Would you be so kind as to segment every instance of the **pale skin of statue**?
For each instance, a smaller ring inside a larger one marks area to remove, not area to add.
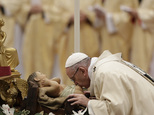
[[[56,78],[48,79],[46,75],[38,71],[34,73],[37,75],[34,77],[34,79],[37,83],[38,81],[39,87],[39,89],[41,94],[45,94],[50,97],[59,97],[61,93],[64,89],[66,86],[61,84],[60,83],[61,79],[60,81],[60,78]],[[81,87],[77,86],[75,86],[75,90],[74,93],[77,94],[83,94],[83,91]]]

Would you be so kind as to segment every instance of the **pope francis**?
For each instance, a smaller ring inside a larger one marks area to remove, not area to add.
[[[148,74],[144,72],[140,69],[132,64],[123,60],[121,57],[121,53],[113,54],[112,54],[108,51],[104,51],[101,55],[100,57],[91,58],[86,55],[87,54],[79,53],[75,53],[68,57],[65,67],[66,67],[66,72],[70,79],[72,79],[76,85],[78,85],[82,87],[89,88],[90,86],[90,92],[91,96],[95,96],[96,98],[97,99],[90,100],[82,94],[74,94],[70,95],[71,99],[67,100],[73,103],[72,104],[72,105],[76,104],[80,104],[84,106],[87,106],[89,114],[92,115],[152,115],[154,112],[154,81]]]

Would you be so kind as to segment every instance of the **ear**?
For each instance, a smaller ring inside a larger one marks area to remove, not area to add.
[[[87,73],[87,69],[84,67],[79,67],[79,68],[84,75],[84,77]]]
[[[38,82],[39,81],[41,80],[37,77],[35,77],[34,80]]]

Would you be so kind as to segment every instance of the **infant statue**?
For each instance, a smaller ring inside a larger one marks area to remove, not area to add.
[[[54,78],[50,79],[44,74],[38,71],[35,72],[30,75],[29,76],[27,80],[29,87],[29,88],[35,85],[36,87],[37,85],[39,89],[39,93],[38,98],[39,96],[38,102],[42,105],[53,110],[55,110],[61,107],[65,100],[67,99],[70,94],[84,94],[83,89],[81,87],[74,85],[67,86],[63,84],[60,84],[60,78]]]

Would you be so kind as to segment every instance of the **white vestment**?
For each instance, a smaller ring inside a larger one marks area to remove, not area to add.
[[[154,87],[151,83],[138,73],[126,65],[122,63],[121,64],[122,59],[120,54],[116,54],[112,55],[110,52],[106,51],[98,58],[98,60],[94,66],[94,71],[91,80],[91,87],[90,85],[91,92],[95,97],[96,95],[97,100],[90,100],[88,104],[89,114],[102,115],[152,115],[154,112]]]

